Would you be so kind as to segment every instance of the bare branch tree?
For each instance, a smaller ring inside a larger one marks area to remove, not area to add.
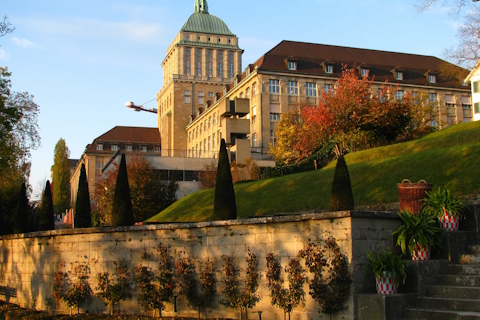
[[[458,16],[462,10],[463,9],[470,6],[473,2],[470,0],[418,0],[418,3],[414,6],[421,12],[422,12],[426,11],[438,3],[442,3],[440,4],[444,6],[450,8],[450,13],[455,16]]]
[[[0,37],[2,37],[9,33],[13,32],[15,29],[15,27],[11,27],[11,23],[8,20],[7,16],[4,16],[3,21],[0,22]]]

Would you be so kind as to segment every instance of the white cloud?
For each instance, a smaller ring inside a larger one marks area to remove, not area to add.
[[[130,42],[150,42],[154,39],[161,39],[169,34],[168,29],[156,24],[149,24],[141,22],[115,22],[86,19],[74,19],[70,20],[39,20],[33,21],[33,27],[38,31],[43,33],[85,38],[109,39],[126,40]]]
[[[0,48],[0,60],[10,61],[9,60],[9,56],[5,51]]]
[[[18,46],[22,48],[32,48],[39,47],[35,43],[26,39],[22,38],[13,37],[12,40],[13,43]]]

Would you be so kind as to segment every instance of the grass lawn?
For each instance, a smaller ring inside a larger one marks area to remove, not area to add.
[[[480,121],[457,125],[435,132],[417,140],[348,154],[345,158],[349,171],[356,205],[372,205],[398,202],[397,184],[406,179],[416,182],[423,179],[437,187],[441,185],[447,185],[455,195],[480,194]],[[296,212],[308,210],[328,210],[331,186],[336,160],[320,170],[252,182],[235,184],[235,189],[238,217],[243,218]],[[195,222],[213,220],[214,188],[198,192],[181,199],[146,222]]]

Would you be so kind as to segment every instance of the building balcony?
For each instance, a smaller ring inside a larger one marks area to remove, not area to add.
[[[231,145],[234,141],[235,137],[248,135],[250,132],[250,124],[248,119],[226,118],[222,118],[221,122],[222,136],[225,140],[226,144]]]
[[[235,98],[234,100],[230,100],[226,98],[220,101],[218,106],[219,114],[222,117],[238,116],[242,117],[249,113],[249,99],[241,98]]]

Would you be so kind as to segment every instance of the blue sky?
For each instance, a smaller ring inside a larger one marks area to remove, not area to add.
[[[195,0],[130,0],[3,0],[0,9],[0,17],[6,15],[16,30],[0,39],[0,66],[7,66],[12,75],[12,88],[16,91],[28,91],[40,107],[39,123],[42,146],[33,152],[30,182],[36,195],[44,182],[49,179],[55,145],[61,137],[65,140],[73,158],[80,158],[87,144],[116,125],[157,127],[155,114],[133,111],[125,107],[125,101],[141,104],[154,99],[162,84],[162,72],[161,65],[168,47],[187,19],[193,12]],[[209,12],[225,21],[232,32],[239,37],[240,47],[244,49],[243,66],[252,63],[282,40],[290,40],[437,56],[442,58],[444,50],[454,44],[458,21],[448,14],[448,8],[438,6],[420,14],[415,7],[416,0],[299,0],[295,1],[273,0],[246,0],[240,1],[208,0]],[[156,108],[156,101],[145,104],[145,108]]]

